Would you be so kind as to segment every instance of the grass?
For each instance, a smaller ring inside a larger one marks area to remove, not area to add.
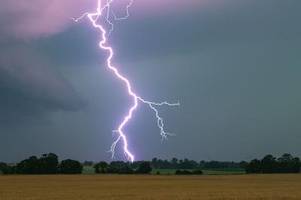
[[[84,166],[83,168],[83,172],[81,173],[86,174],[95,174],[95,170],[93,166]]]
[[[62,175],[46,176],[0,176],[0,199],[3,200],[107,200],[198,200],[301,200],[301,174],[290,174],[288,175],[241,175],[197,176],[156,176],[150,175],[146,176],[130,175],[79,175],[66,176]]]

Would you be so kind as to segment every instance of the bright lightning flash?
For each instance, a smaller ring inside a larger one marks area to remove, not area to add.
[[[112,143],[110,150],[112,154],[112,158],[114,157],[116,145],[121,141],[123,145],[123,150],[126,157],[128,161],[134,162],[135,158],[134,154],[129,150],[127,137],[124,131],[124,129],[129,122],[133,116],[134,111],[137,109],[139,102],[149,106],[150,109],[154,111],[157,121],[157,125],[160,131],[162,139],[166,139],[171,133],[166,132],[164,128],[164,121],[156,107],[161,106],[179,106],[181,103],[172,103],[164,102],[158,103],[145,100],[133,91],[130,81],[123,75],[119,71],[112,63],[112,60],[114,56],[114,51],[112,47],[107,44],[108,39],[108,35],[113,31],[114,25],[112,21],[110,21],[110,16],[113,16],[113,20],[117,21],[127,19],[129,16],[129,9],[133,3],[133,0],[130,1],[126,8],[126,15],[122,17],[117,17],[117,15],[112,11],[111,7],[114,0],[106,0],[106,2],[103,6],[101,0],[98,0],[97,8],[96,11],[91,13],[89,12],[84,13],[80,18],[73,19],[76,23],[86,17],[87,17],[92,24],[94,28],[98,30],[101,35],[101,39],[99,43],[99,47],[104,50],[108,52],[108,56],[106,60],[107,68],[112,71],[117,78],[125,84],[128,93],[133,99],[133,104],[129,109],[127,114],[119,125],[117,130],[113,131],[118,134],[118,138]],[[108,32],[104,27],[104,26],[98,23],[99,19],[105,16],[105,21],[110,26],[110,30]]]

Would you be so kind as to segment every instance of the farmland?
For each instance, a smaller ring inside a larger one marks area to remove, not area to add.
[[[123,199],[128,200],[162,200],[171,199],[179,200],[183,199],[196,200],[205,200],[209,199],[218,200],[282,200],[301,199],[301,175],[297,174],[290,174],[286,175],[215,175],[189,176],[143,175],[80,175],[26,176],[21,175],[17,176],[0,176],[0,200],[98,200],[102,199],[117,200]]]

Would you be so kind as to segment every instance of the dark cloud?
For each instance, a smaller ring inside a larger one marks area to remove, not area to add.
[[[51,69],[51,67],[47,61],[37,53],[25,47],[10,47],[5,49],[0,56],[0,99],[1,121],[13,120],[15,118],[40,114],[45,112],[62,110],[69,111],[76,111],[82,107],[83,102],[69,83],[56,71]]]
[[[240,43],[246,45],[258,42],[289,41],[300,41],[301,27],[298,25],[300,16],[299,11],[301,3],[295,0],[289,1],[274,0],[262,1],[257,0],[249,1],[228,0],[226,1],[214,1],[207,5],[198,6],[194,9],[184,10],[178,15],[171,13],[166,13],[162,16],[152,16],[147,18],[143,18],[137,13],[133,13],[130,20],[118,24],[117,31],[113,33],[113,37],[112,42],[116,43],[124,58],[129,60],[148,59],[150,55],[157,58],[172,55],[188,55],[195,52],[201,52],[211,48],[218,48],[218,46],[236,44]]]
[[[131,148],[136,154],[138,159],[148,159],[154,156],[168,158],[173,156],[200,159],[236,160],[253,158],[268,153],[278,154],[289,152],[300,155],[299,143],[301,127],[299,121],[301,111],[299,85],[301,40],[299,23],[301,3],[296,0],[239,1],[239,0],[192,1],[182,8],[184,1],[174,3],[177,8],[175,13],[171,4],[165,3],[150,6],[150,1],[138,1],[132,9],[131,18],[126,21],[118,22],[109,40],[116,50],[114,62],[122,72],[131,78],[135,91],[150,100],[181,100],[181,108],[174,110],[166,108],[159,109],[166,120],[166,128],[177,135],[166,142],[161,143],[159,133],[153,116],[147,108],[141,105],[135,116],[134,121],[127,128]],[[115,128],[125,112],[130,101],[123,87],[103,65],[104,54],[97,46],[98,34],[84,21],[54,35],[26,42],[26,51],[30,50],[35,53],[15,53],[17,48],[6,53],[10,59],[1,57],[0,75],[1,89],[0,108],[4,115],[29,116],[34,112],[40,117],[42,112],[46,120],[33,120],[23,119],[23,125],[0,127],[1,136],[6,136],[0,142],[0,147],[5,147],[12,154],[0,153],[0,158],[11,160],[35,153],[51,151],[61,155],[81,159],[110,159],[110,154],[106,153],[112,140],[111,130]],[[17,41],[10,41],[0,48],[6,52],[10,43],[21,43]],[[16,135],[22,135],[22,139],[26,143],[16,142]],[[82,108],[80,98],[86,99],[87,105]],[[9,119],[7,124],[13,124],[14,120]],[[47,56],[51,62],[41,58]],[[147,11],[142,6],[152,8]]]

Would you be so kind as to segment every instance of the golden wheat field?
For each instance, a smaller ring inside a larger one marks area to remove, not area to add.
[[[301,175],[248,175],[204,176],[128,176],[117,175],[117,176],[109,175],[105,176],[91,175],[67,176],[59,175],[57,176],[0,176],[0,199],[3,200],[107,200],[198,200],[257,200],[288,200],[292,199],[301,200]]]

